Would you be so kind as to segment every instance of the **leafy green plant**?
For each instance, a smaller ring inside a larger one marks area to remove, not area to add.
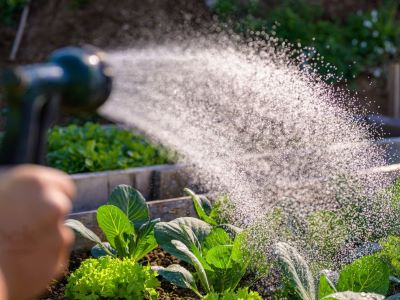
[[[262,300],[261,296],[255,291],[249,291],[249,290],[245,288],[240,288],[237,292],[227,291],[223,292],[225,293],[211,293],[206,295],[203,299],[206,300]]]
[[[157,245],[153,231],[154,227],[159,221],[159,219],[150,220],[149,207],[140,192],[127,185],[118,185],[112,192],[108,201],[107,205],[100,206],[97,211],[97,219],[99,226],[106,236],[108,243],[103,243],[97,235],[77,220],[70,219],[66,221],[66,225],[70,227],[79,233],[84,237],[96,243],[96,246],[92,248],[92,255],[96,257],[107,255],[114,257],[128,257],[135,261],[137,261],[154,249]]]
[[[151,266],[142,266],[130,259],[117,259],[109,257],[102,257],[98,259],[87,259],[82,263],[80,267],[69,276],[65,291],[65,296],[71,299],[78,300],[113,299],[157,299],[158,294],[155,288],[159,286],[159,282],[157,279],[157,273],[151,270]]]
[[[48,136],[48,162],[50,166],[60,169],[68,173],[74,173],[89,172],[129,168],[150,165],[164,164],[170,162],[170,154],[163,148],[151,144],[142,136],[118,128],[114,126],[102,127],[101,125],[92,123],[87,123],[83,126],[71,125],[67,127],[56,127],[50,130]]]
[[[171,265],[166,268],[158,267],[156,269],[159,274],[176,285],[184,288],[188,288],[195,292],[199,297],[203,298],[202,290],[206,294],[214,292],[218,293],[222,293],[226,291],[234,291],[245,274],[250,261],[250,258],[244,246],[245,233],[239,233],[234,236],[230,236],[225,230],[219,227],[213,227],[204,221],[188,217],[186,218],[179,218],[169,222],[160,222],[155,226],[154,233],[157,241],[164,250],[193,266],[195,272],[193,273],[181,266],[175,264]]]
[[[194,208],[198,218],[204,221],[213,226],[227,224],[227,220],[222,216],[227,214],[229,210],[232,210],[232,205],[227,195],[222,196],[217,199],[214,204],[204,196],[200,196],[196,194],[191,190],[185,187],[184,192],[192,198]]]
[[[400,237],[396,236],[390,236],[380,241],[380,245],[382,246],[382,250],[378,253],[387,260],[390,266],[390,274],[393,276],[400,277]]]
[[[313,251],[316,257],[323,257],[327,261],[333,261],[338,252],[348,239],[349,233],[344,221],[340,215],[332,211],[321,210],[313,213],[307,217],[307,225],[305,239],[307,244]]]
[[[278,243],[276,247],[278,256],[283,264],[283,271],[296,291],[297,295],[302,299],[306,300],[349,299],[366,299],[367,295],[371,299],[384,299],[384,295],[388,294],[389,288],[390,276],[389,267],[386,262],[376,255],[368,255],[356,260],[352,263],[343,267],[340,271],[339,277],[337,283],[333,283],[328,277],[323,274],[320,277],[318,289],[316,289],[315,280],[306,261],[295,248],[285,243]]]
[[[398,1],[392,0],[382,1],[376,10],[354,13],[343,19],[336,17],[327,18],[321,5],[311,4],[307,1],[287,0],[283,1],[269,9],[262,9],[263,1],[218,0],[213,10],[218,14],[223,21],[231,19],[236,30],[244,33],[264,31],[277,38],[281,43],[290,44],[293,49],[297,49],[303,56],[302,60],[316,69],[328,80],[343,78],[350,81],[364,72],[372,73],[376,77],[381,75],[384,62],[393,57],[398,57],[399,53],[400,29],[397,13],[399,5]]]

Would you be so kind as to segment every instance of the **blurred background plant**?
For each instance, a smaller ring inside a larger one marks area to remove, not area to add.
[[[223,22],[230,22],[237,31],[247,34],[252,34],[263,31],[269,35],[277,38],[280,43],[289,42],[292,47],[300,51],[308,57],[307,63],[315,67],[324,78],[331,82],[333,78],[339,81],[346,81],[352,83],[355,78],[364,72],[377,77],[382,76],[382,67],[388,60],[398,57],[400,41],[400,22],[397,15],[399,2],[395,0],[382,1],[376,8],[368,11],[359,11],[351,13],[346,16],[328,16],[321,4],[312,4],[303,0],[283,0],[269,9],[265,7],[265,1],[259,0],[217,0],[212,8]]]
[[[0,23],[4,23],[8,25],[9,25],[15,22],[15,16],[23,7],[28,1],[29,0],[0,0]]]
[[[55,127],[50,130],[48,136],[48,162],[50,166],[64,171],[71,174],[74,173],[91,172],[139,167],[143,166],[172,163],[174,159],[174,154],[161,146],[150,143],[145,137],[135,133],[121,129],[115,126],[102,126],[99,124],[89,122],[82,126],[78,126],[74,124],[64,127]]]

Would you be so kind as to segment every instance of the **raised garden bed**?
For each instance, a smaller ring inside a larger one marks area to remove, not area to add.
[[[195,212],[193,206],[192,200],[188,197],[182,197],[178,198],[152,201],[148,202],[148,204],[152,218],[159,218],[163,221],[169,221],[174,219],[178,217],[195,217]],[[81,222],[88,228],[103,238],[104,236],[99,227],[96,218],[96,210],[92,210],[88,211],[84,211],[70,214],[69,218],[77,220]],[[86,251],[90,249],[94,246],[94,243],[78,235],[77,234],[76,239],[74,246],[74,251]]]
[[[151,200],[169,199],[183,196],[183,188],[189,185],[189,180],[184,167],[180,165],[159,165],[155,166],[144,167],[113,171],[85,173],[70,175],[77,187],[77,195],[74,203],[73,212],[80,212],[89,211],[95,209],[100,205],[105,203],[114,187],[120,184],[126,184],[132,186],[140,191],[146,199]]]

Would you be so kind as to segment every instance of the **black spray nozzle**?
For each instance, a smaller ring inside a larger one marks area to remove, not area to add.
[[[6,132],[3,141],[0,153],[0,164],[36,163],[43,164],[45,155],[46,137],[48,128],[55,119],[60,109],[66,112],[76,114],[93,112],[105,102],[110,94],[112,85],[111,69],[105,61],[102,53],[93,48],[85,48],[67,47],[54,52],[45,63],[22,66],[3,72],[0,78],[0,87],[9,109]]]
[[[79,48],[69,47],[54,52],[49,59],[49,64],[53,64],[59,66],[63,71],[63,83],[61,91],[61,104],[64,109],[70,112],[90,112],[94,111],[104,103],[110,95],[112,83],[111,69],[105,61],[103,53],[93,48],[87,48],[83,49]]]

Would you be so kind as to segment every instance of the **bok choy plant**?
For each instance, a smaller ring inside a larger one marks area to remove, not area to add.
[[[169,281],[180,287],[189,288],[201,298],[203,298],[202,290],[205,294],[214,293],[222,293],[236,290],[242,278],[245,274],[250,261],[250,257],[246,251],[244,245],[244,240],[245,236],[243,232],[228,234],[222,227],[213,227],[209,224],[199,219],[188,217],[184,217],[168,222],[160,222],[155,225],[154,232],[155,237],[159,245],[166,251],[194,267],[195,272],[192,273],[188,270],[180,265],[174,264],[167,267],[155,267],[155,270],[162,276]]]
[[[81,222],[72,219],[66,220],[66,225],[73,229],[84,237],[96,243],[91,252],[94,257],[98,257],[108,255],[121,258],[128,257],[135,261],[139,260],[151,251],[158,245],[155,239],[153,230],[155,225],[159,222],[159,219],[151,220],[148,206],[145,199],[140,192],[127,185],[118,185],[112,192],[106,205],[100,206],[97,211],[97,222],[104,233],[108,242],[102,242],[98,236],[92,231],[84,226]]]
[[[187,195],[191,197],[193,204],[194,208],[198,218],[211,225],[214,226],[222,223],[220,212],[220,204],[222,203],[217,203],[213,206],[210,201],[204,196],[200,196],[196,194],[191,190],[185,187],[184,191]]]
[[[280,260],[283,264],[283,271],[288,280],[288,284],[292,284],[298,298],[305,300],[335,300],[350,299],[354,300],[369,299],[385,299],[384,295],[386,295],[389,291],[390,274],[388,264],[380,257],[376,255],[370,255],[357,259],[353,263],[346,265],[340,270],[337,282],[332,281],[324,272],[320,275],[318,286],[305,259],[299,253],[295,248],[286,243],[280,243],[276,244],[276,252]],[[387,299],[398,299],[400,298],[389,298]]]

